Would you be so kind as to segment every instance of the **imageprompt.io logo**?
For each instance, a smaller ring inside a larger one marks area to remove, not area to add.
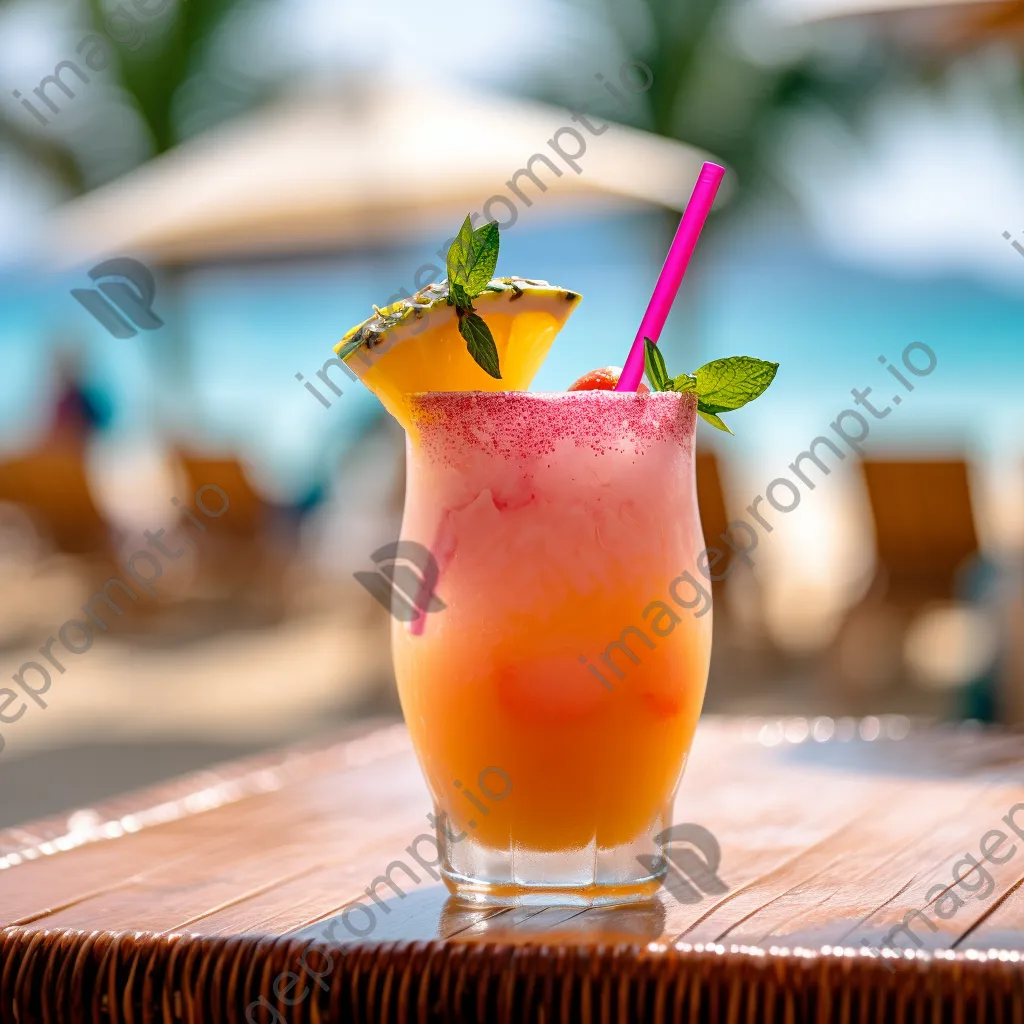
[[[682,904],[698,904],[707,896],[723,895],[730,890],[717,874],[721,858],[721,848],[716,838],[708,829],[693,823],[679,823],[655,836],[655,842],[663,844],[664,856],[640,855],[636,858],[652,875],[666,867],[662,885]]]
[[[373,572],[364,571],[354,573],[355,579],[396,619],[403,622],[414,622],[426,614],[443,610],[447,606],[435,593],[439,572],[436,560],[427,547],[412,541],[398,541],[384,546],[373,553],[370,557],[379,570]]]
[[[143,263],[128,257],[119,257],[102,262],[89,271],[89,277],[98,284],[96,289],[71,289],[71,295],[114,337],[122,339],[135,337],[139,330],[155,331],[165,324],[152,310],[155,294],[155,280],[150,270]]]

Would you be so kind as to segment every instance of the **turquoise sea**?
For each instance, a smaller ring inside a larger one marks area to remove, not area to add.
[[[125,340],[113,339],[70,297],[70,288],[89,284],[84,271],[57,278],[17,270],[0,277],[0,451],[23,447],[44,427],[50,406],[50,370],[55,346],[82,346],[88,377],[108,392],[114,413],[110,430],[125,440],[174,436],[205,447],[238,450],[284,493],[298,493],[329,473],[336,458],[378,412],[374,398],[351,383],[327,410],[294,379],[297,371],[312,379],[342,333],[402,286],[411,289],[415,270],[430,261],[443,238],[424,238],[414,245],[322,259],[199,268],[175,279],[159,272],[155,308],[166,327]],[[718,355],[751,354],[782,363],[776,382],[764,399],[733,417],[737,450],[750,458],[786,460],[850,403],[850,388],[872,386],[885,403],[898,387],[877,361],[880,354],[896,365],[909,342],[923,342],[936,353],[936,368],[885,422],[884,444],[897,447],[956,447],[1024,453],[1024,404],[1018,398],[1024,384],[1024,258],[1019,291],[963,278],[895,277],[836,262],[786,222],[717,233],[700,246],[662,343],[671,372],[680,372]],[[579,290],[584,298],[535,382],[535,390],[561,389],[589,368],[623,361],[655,280],[673,225],[652,214],[620,214],[536,224],[525,219],[503,236],[499,271],[546,279]],[[1007,259],[1021,259],[1007,246]]]

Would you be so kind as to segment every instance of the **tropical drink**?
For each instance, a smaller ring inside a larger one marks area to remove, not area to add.
[[[526,391],[560,329],[581,300],[578,292],[523,277],[492,278],[499,245],[495,223],[473,230],[469,216],[448,252],[448,279],[381,310],[346,334],[335,351],[407,430],[407,492],[401,539],[374,554],[393,560],[380,571],[392,588],[392,648],[403,712],[436,808],[435,823],[443,876],[456,895],[477,902],[586,905],[642,899],[654,893],[666,868],[661,842],[695,731],[706,684],[711,638],[711,596],[694,484],[695,418],[727,431],[719,415],[739,408],[769,387],[778,365],[749,357],[722,359],[672,378],[653,340],[638,333],[649,392],[632,353],[625,369],[593,369],[564,392],[531,395]],[[667,312],[666,274],[673,294],[684,264],[671,253],[644,321],[658,334]],[[681,229],[672,248],[692,250],[693,234]]]
[[[398,621],[393,625],[393,653],[403,710],[436,804],[462,839],[445,842],[445,871],[456,884],[471,879],[481,893],[521,898],[526,891],[592,902],[650,891],[651,876],[637,857],[656,853],[655,835],[671,823],[668,815],[696,726],[706,682],[711,636],[710,598],[694,562],[703,545],[694,487],[693,450],[697,400],[691,395],[581,391],[568,393],[432,393],[414,396],[410,404],[416,439],[408,441],[404,539],[430,544],[438,565],[437,591],[446,607],[416,629]]]

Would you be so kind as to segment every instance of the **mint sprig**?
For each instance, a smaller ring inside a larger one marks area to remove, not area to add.
[[[460,334],[465,339],[469,353],[482,369],[495,379],[501,379],[497,349],[492,335],[486,323],[476,312],[472,300],[484,291],[492,277],[496,266],[499,248],[499,230],[496,222],[489,222],[478,229],[472,228],[471,219],[467,216],[458,234],[450,247],[446,258],[449,288],[447,303],[455,306]]]
[[[682,374],[674,378],[669,377],[663,356],[651,339],[645,338],[645,372],[653,391],[696,392],[698,401],[697,410],[699,415],[714,427],[729,433],[733,433],[718,414],[735,410],[759,397],[774,380],[779,364],[747,356],[728,357],[707,363],[692,374]]]
[[[475,312],[459,312],[459,330],[467,343],[468,351],[474,359],[488,374],[497,379],[501,379],[496,348],[492,335],[484,320]]]
[[[656,391],[664,391],[675,390],[671,379],[668,375],[667,368],[662,354],[651,340],[645,337],[645,372],[652,389]]]

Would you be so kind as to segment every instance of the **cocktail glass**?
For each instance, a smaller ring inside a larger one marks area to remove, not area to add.
[[[418,606],[436,609],[392,626],[393,654],[403,711],[434,802],[443,876],[452,892],[467,900],[492,904],[595,905],[646,899],[656,890],[666,866],[656,835],[671,824],[671,810],[693,738],[705,690],[711,639],[711,587],[695,565],[703,543],[693,475],[696,398],[691,394],[581,391],[557,394],[438,392],[410,396],[413,426],[407,449],[407,484],[402,539],[429,549],[432,561]]]

